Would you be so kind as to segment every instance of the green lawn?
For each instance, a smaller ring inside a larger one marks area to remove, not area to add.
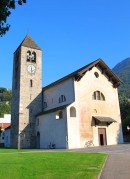
[[[107,156],[105,154],[101,154],[72,152],[37,152],[25,150],[5,149],[0,149],[0,178],[3,179],[96,179],[98,175]],[[18,153],[20,152],[25,152],[23,153]]]

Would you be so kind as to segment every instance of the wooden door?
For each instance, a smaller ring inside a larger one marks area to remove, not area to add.
[[[106,128],[98,128],[98,135],[99,141],[99,145],[107,145],[106,132]]]

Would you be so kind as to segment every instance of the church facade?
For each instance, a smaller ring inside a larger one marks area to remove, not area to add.
[[[13,86],[12,90],[13,94],[12,109],[11,143],[13,148],[69,148],[67,149],[75,148],[80,148],[84,147],[87,141],[93,141],[94,146],[105,145],[114,145],[119,143],[123,143],[122,129],[117,87],[121,84],[120,80],[103,61],[101,58],[85,66],[45,87],[42,88],[42,52],[40,48],[33,40],[30,36],[26,36],[23,41],[17,49],[14,54],[13,79]]]

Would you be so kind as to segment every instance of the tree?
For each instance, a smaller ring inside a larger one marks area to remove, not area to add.
[[[120,94],[119,97],[120,106],[121,116],[122,122],[123,134],[126,135],[128,134],[127,126],[130,126],[130,101],[129,103],[128,99],[125,94]]]
[[[119,99],[121,114],[121,116],[124,120],[128,115],[129,107],[129,103],[128,99],[125,94],[120,93],[119,95]]]
[[[26,0],[16,0],[18,1],[12,0],[1,0],[0,3],[0,36],[1,36],[5,35],[8,30],[9,30],[10,26],[7,22],[7,18],[10,16],[11,12],[11,10],[16,8],[16,3],[18,3],[18,5],[23,5],[21,4],[26,3]]]
[[[3,117],[5,113],[6,114],[10,114],[11,112],[11,105],[12,95],[12,91],[5,88],[0,88],[0,117]]]
[[[0,88],[0,102],[6,102],[11,103],[12,97],[12,91],[5,88]]]
[[[10,103],[9,103],[4,102],[0,103],[0,117],[3,117],[5,113],[6,114],[10,114],[11,112],[11,107]]]
[[[3,102],[7,102],[11,103],[12,97],[12,91],[10,90],[6,90],[8,91],[3,92],[3,96],[2,100]]]

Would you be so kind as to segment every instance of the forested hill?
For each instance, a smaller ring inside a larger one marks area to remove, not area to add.
[[[130,57],[128,58],[127,58],[124,60],[118,63],[113,69],[113,71],[117,73],[124,69],[124,68],[129,67],[130,67]]]
[[[123,84],[121,85],[120,85],[119,89],[119,93],[121,93],[126,94],[124,95],[128,98],[130,98],[130,58],[128,58],[124,60],[119,63],[112,69],[115,74],[117,74],[118,77],[122,80]]]
[[[5,113],[6,114],[11,114],[11,106],[12,92],[11,90],[5,88],[1,88],[0,86],[0,117],[3,117]]]

